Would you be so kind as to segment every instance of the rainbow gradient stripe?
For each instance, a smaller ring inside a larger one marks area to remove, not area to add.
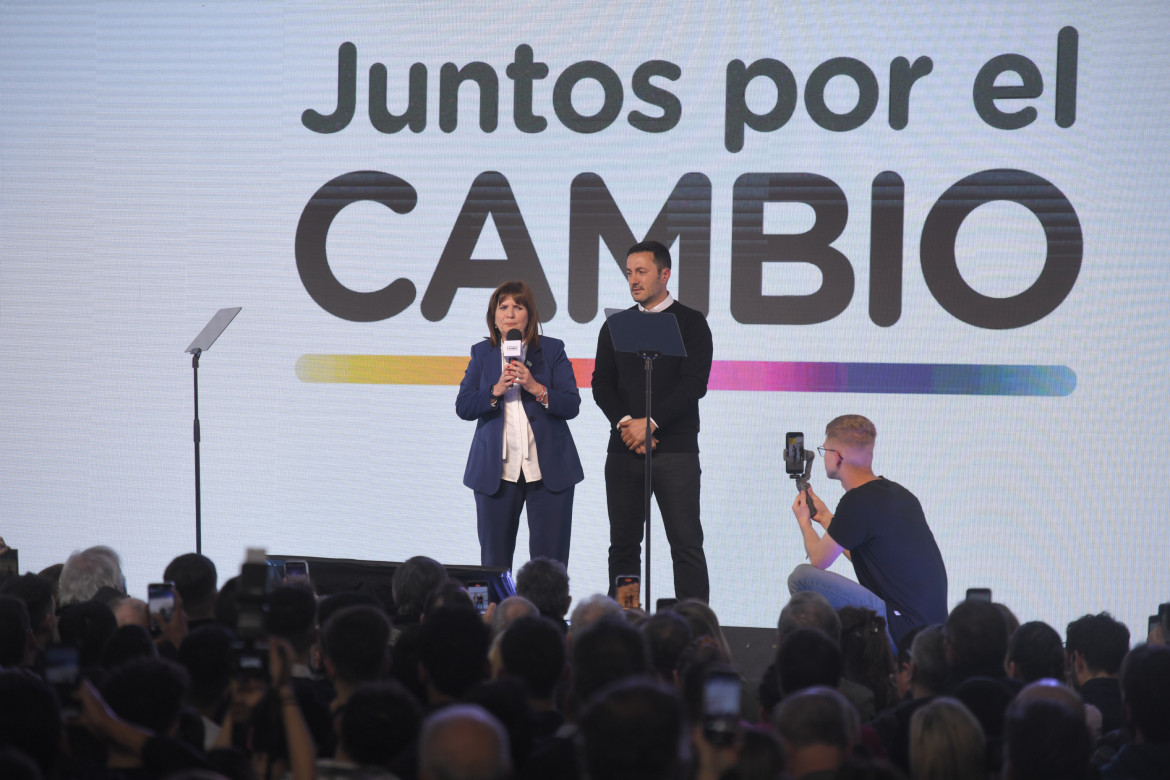
[[[766,391],[1005,396],[1068,396],[1076,388],[1076,374],[1066,366],[1021,365],[802,362],[722,361],[713,365],[709,389]]]
[[[303,382],[318,383],[394,384],[399,385],[459,385],[468,364],[468,357],[443,356],[368,355],[353,354],[305,354],[296,361],[296,374]]]
[[[1021,365],[724,361],[714,361],[708,389],[723,391],[868,393],[997,396],[1068,396],[1076,389],[1077,374],[1064,365]],[[362,355],[356,354],[304,354],[296,361],[296,376],[306,383],[338,383],[451,386],[460,384],[469,360],[464,356]],[[591,358],[571,361],[579,388],[590,388],[594,362]]]

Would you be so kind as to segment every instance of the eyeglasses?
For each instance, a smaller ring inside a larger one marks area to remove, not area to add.
[[[829,449],[822,446],[817,447],[817,451],[822,458],[826,457],[825,456],[826,452],[835,452],[840,454],[840,451],[833,449]]]

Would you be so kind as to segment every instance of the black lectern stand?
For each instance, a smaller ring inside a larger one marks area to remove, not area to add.
[[[211,347],[226,328],[240,311],[242,307],[223,308],[217,312],[185,351],[192,354],[192,363],[194,383],[194,420],[193,429],[194,451],[195,501],[196,523],[195,527],[196,545],[196,552],[201,554],[201,504],[200,471],[200,426],[198,408],[198,371],[200,355]]]
[[[654,360],[661,356],[686,357],[686,350],[675,315],[662,313],[648,313],[635,308],[623,310],[606,309],[607,321],[615,351],[637,354],[644,362],[646,377],[645,412],[646,426],[646,443],[644,487],[645,588],[645,602],[648,613],[651,608],[651,536],[652,452],[651,439],[652,369]]]

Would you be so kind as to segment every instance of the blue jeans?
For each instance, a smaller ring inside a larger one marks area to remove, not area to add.
[[[859,584],[836,573],[820,569],[808,563],[802,563],[795,567],[788,579],[788,587],[791,595],[803,591],[814,591],[824,596],[835,610],[848,606],[867,608],[881,616],[887,623],[887,635],[889,636],[887,613],[885,602],[875,594]],[[897,649],[891,638],[891,648],[896,657]]]

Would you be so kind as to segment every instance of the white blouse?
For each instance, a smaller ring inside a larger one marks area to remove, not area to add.
[[[529,421],[521,399],[521,386],[517,382],[499,398],[499,403],[503,406],[505,422],[503,441],[503,454],[502,481],[517,482],[523,473],[526,482],[534,482],[541,479],[536,446]],[[523,363],[527,354],[527,345],[524,345],[520,359]],[[505,367],[508,361],[501,356],[501,370]]]

